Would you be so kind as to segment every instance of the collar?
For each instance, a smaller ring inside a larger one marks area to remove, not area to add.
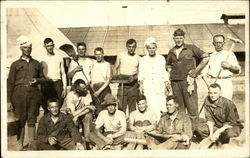
[[[175,118],[176,119],[180,120],[183,116],[183,112],[182,112],[178,110],[176,114],[174,115],[176,115]],[[166,119],[170,119],[170,116],[172,115],[167,114],[165,115]]]
[[[215,104],[211,102],[211,101],[209,97],[207,97],[205,101],[206,105],[210,106],[215,105],[217,107],[222,107],[223,101],[222,97],[220,96],[216,102]]]
[[[48,122],[53,122],[54,123],[51,117],[51,113],[49,113],[45,115],[45,120]],[[57,122],[57,123],[62,121],[63,119],[63,114],[61,113],[59,113],[59,118]]]
[[[170,52],[175,53],[176,49],[175,45],[170,51]],[[183,49],[181,50],[187,49],[188,45],[187,47],[187,44],[184,43],[183,45]]]

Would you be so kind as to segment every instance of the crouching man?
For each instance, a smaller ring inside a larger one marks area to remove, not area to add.
[[[125,113],[119,110],[117,110],[117,102],[114,96],[110,94],[107,94],[104,99],[104,103],[106,107],[106,109],[101,111],[99,114],[95,123],[95,132],[90,133],[89,135],[89,139],[94,143],[95,143],[98,149],[106,149],[121,150],[123,146],[124,135],[126,131],[126,120]]]
[[[215,83],[209,86],[209,89],[208,96],[205,100],[203,105],[205,109],[205,119],[207,120],[203,120],[200,118],[198,122],[199,122],[195,128],[194,132],[195,136],[204,140],[200,143],[209,148],[213,146],[213,144],[219,146],[217,145],[225,144],[229,143],[231,137],[237,137],[241,133],[241,129],[243,128],[242,124],[240,122],[239,115],[236,107],[234,103],[230,100],[224,97],[222,97],[221,88],[219,84]],[[203,139],[204,138],[205,138],[208,137],[207,139]]]
[[[37,133],[37,140],[36,140],[31,143],[30,150],[84,150],[84,148],[82,144],[81,136],[74,124],[71,118],[65,114],[61,113],[59,109],[58,99],[53,98],[48,100],[48,107],[49,113],[43,116],[39,122]]]
[[[167,99],[167,103],[166,105],[167,109],[167,113],[164,113],[161,118],[157,126],[156,130],[155,130],[151,132],[147,132],[146,140],[149,149],[188,149],[190,145],[190,140],[192,136],[192,127],[190,118],[183,112],[178,109],[179,105],[178,101],[176,96],[168,96]]]

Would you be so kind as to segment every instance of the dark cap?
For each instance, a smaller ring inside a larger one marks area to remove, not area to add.
[[[109,105],[116,105],[117,102],[115,98],[112,94],[109,93],[105,96],[103,104],[106,106]]]
[[[184,36],[185,34],[185,32],[181,29],[180,28],[176,30],[173,35],[176,36]]]

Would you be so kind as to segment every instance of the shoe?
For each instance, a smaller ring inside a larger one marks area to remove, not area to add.
[[[111,146],[109,145],[105,145],[107,146],[104,146],[102,150],[111,150]]]

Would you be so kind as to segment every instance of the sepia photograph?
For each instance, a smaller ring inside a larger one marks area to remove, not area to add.
[[[137,0],[133,1],[119,0],[37,1],[20,1],[1,1],[1,157],[5,158],[80,157],[146,157],[150,158],[167,157],[204,157],[241,158],[250,156],[249,145],[249,0],[221,0],[217,1],[197,0],[186,1],[182,0]]]

